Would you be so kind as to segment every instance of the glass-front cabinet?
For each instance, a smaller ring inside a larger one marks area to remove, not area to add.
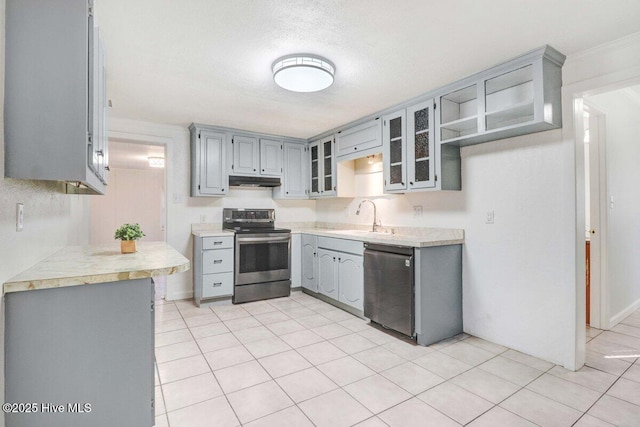
[[[309,147],[310,151],[310,161],[311,165],[310,169],[311,197],[330,196],[336,195],[336,163],[334,149],[334,137],[330,136],[323,139],[310,143]]]
[[[432,131],[434,120],[434,100],[430,99],[422,103],[407,108],[407,143],[408,161],[407,163],[409,187],[411,189],[435,187],[436,152],[435,148],[433,131]]]
[[[420,103],[387,115],[383,119],[383,150],[384,172],[384,192],[402,192],[420,189],[427,189],[436,187],[436,153],[435,136],[433,131],[434,121],[434,99],[429,99]]]
[[[390,192],[406,189],[407,165],[406,113],[405,109],[383,116],[383,134],[384,192]]]

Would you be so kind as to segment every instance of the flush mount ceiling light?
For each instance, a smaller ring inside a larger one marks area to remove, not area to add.
[[[165,166],[165,159],[161,157],[148,157],[148,159],[149,167],[158,168],[164,168]]]
[[[272,69],[274,80],[278,85],[285,89],[296,92],[316,92],[330,87],[334,80],[335,66],[325,58],[316,55],[306,54],[294,54],[278,58],[272,65]]]

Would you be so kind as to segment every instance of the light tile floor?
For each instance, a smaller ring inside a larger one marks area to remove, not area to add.
[[[156,426],[186,427],[235,426],[393,426],[535,426],[640,426],[640,309],[610,331],[587,328],[587,366],[575,372],[481,339],[463,334],[428,347],[418,346],[373,327],[363,320],[305,294],[294,292],[291,297],[237,305],[228,304],[197,308],[191,301],[159,302],[156,306]]]

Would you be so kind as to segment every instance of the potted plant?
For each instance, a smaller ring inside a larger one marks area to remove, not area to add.
[[[138,223],[134,224],[124,224],[119,228],[115,232],[114,239],[121,239],[121,251],[123,254],[136,252],[135,240],[139,239],[145,235],[140,228],[139,224]]]

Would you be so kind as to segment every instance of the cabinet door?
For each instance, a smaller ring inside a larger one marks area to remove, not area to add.
[[[324,295],[337,300],[338,298],[338,290],[336,272],[336,263],[337,257],[335,252],[319,249],[317,250],[318,266],[318,292]]]
[[[321,196],[335,196],[337,188],[336,185],[336,169],[337,169],[335,153],[335,139],[332,137],[322,140],[322,163]]]
[[[317,271],[318,267],[317,262],[317,240],[316,236],[303,234],[301,244],[302,242],[302,287],[303,287],[313,292],[318,292],[318,278]]]
[[[427,188],[435,187],[435,161],[436,161],[434,140],[434,114],[433,110],[434,100],[429,100],[420,104],[407,108],[407,143],[408,189]]]
[[[282,141],[266,139],[260,139],[260,174],[267,176],[281,176],[283,169],[282,165],[283,155],[283,145]]]
[[[406,113],[404,109],[388,115],[383,118],[383,158],[384,180],[384,191],[392,191],[403,190],[407,188],[407,174],[406,161],[407,157],[406,122]]]
[[[250,175],[258,175],[259,151],[258,140],[254,137],[241,136],[235,135],[232,140],[233,152],[233,161],[232,168],[233,174]]]
[[[307,198],[308,183],[307,174],[307,163],[308,165],[306,146],[302,144],[290,143],[284,143],[284,175],[283,179],[284,193],[284,198]]]
[[[322,188],[321,178],[322,174],[322,164],[321,160],[322,156],[322,147],[319,141],[311,143],[309,146],[310,154],[310,196],[318,196],[321,194]]]
[[[336,156],[339,157],[345,155],[349,155],[355,152],[361,151],[382,145],[381,136],[380,120],[376,119],[369,122],[346,129],[340,132],[336,136]]]
[[[206,131],[199,131],[197,148],[198,150],[197,157],[199,164],[198,191],[198,195],[224,195],[227,184],[224,164],[225,152],[225,134]]]
[[[359,310],[363,310],[364,291],[363,268],[363,257],[340,253],[337,260],[337,271],[339,291],[339,301]]]

